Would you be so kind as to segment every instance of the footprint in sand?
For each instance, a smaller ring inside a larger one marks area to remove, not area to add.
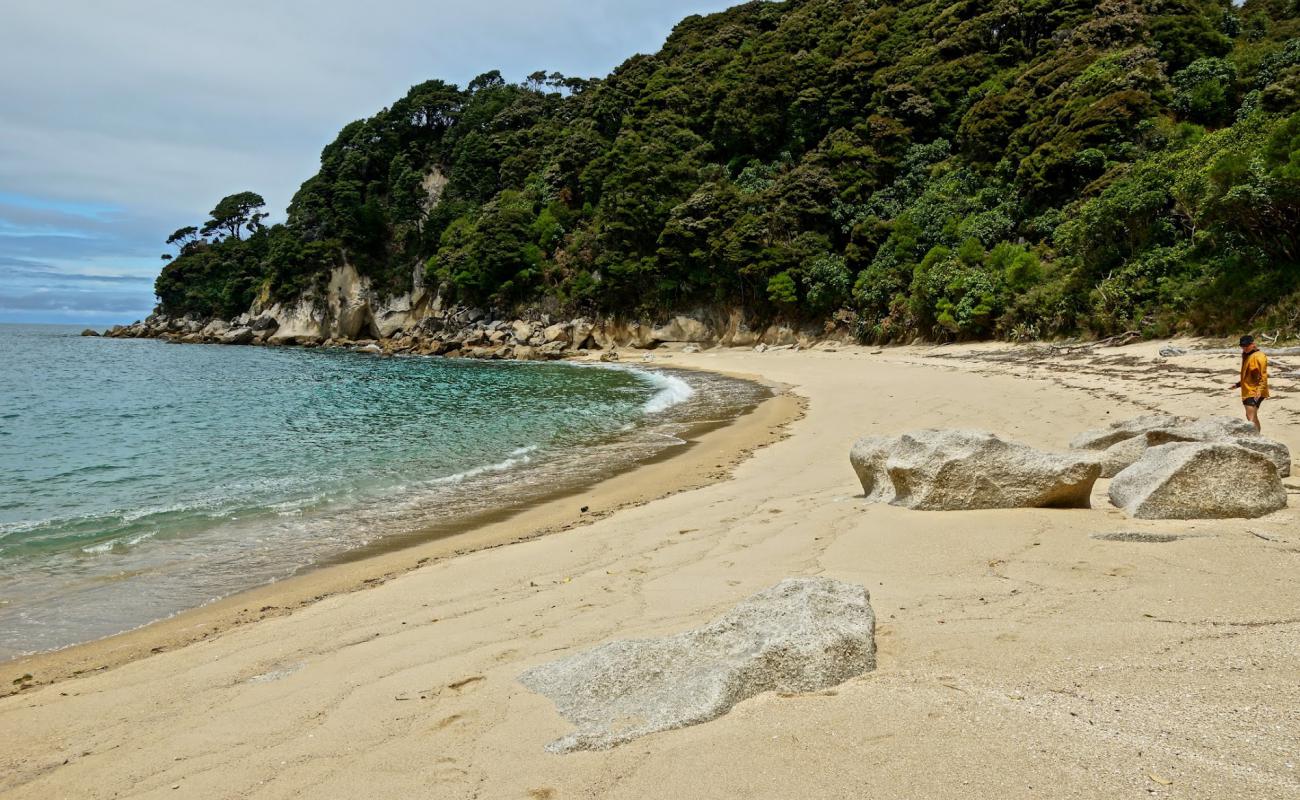
[[[480,683],[486,680],[484,676],[472,676],[447,685],[447,689],[457,694],[462,694],[468,687],[475,687]]]

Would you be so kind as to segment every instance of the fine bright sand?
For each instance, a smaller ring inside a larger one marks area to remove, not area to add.
[[[5,666],[4,685],[30,672],[27,687],[0,700],[0,796],[16,798],[1059,798],[1297,798],[1300,783],[1300,478],[1287,479],[1293,507],[1258,521],[1154,522],[1129,520],[1108,504],[1100,480],[1090,510],[915,512],[864,503],[847,457],[856,437],[928,427],[984,428],[1036,446],[1060,449],[1079,431],[1150,411],[1197,415],[1241,413],[1231,385],[1240,359],[1229,350],[1159,359],[1155,344],[1074,352],[1009,346],[655,354],[659,363],[759,376],[788,390],[738,423],[703,435],[683,454],[459,536],[322,570],[116,638]],[[516,683],[521,671],[612,639],[663,635],[695,627],[785,577],[822,575],[867,586],[877,616],[878,670],[820,694],[750,698],[714,722],[649,736],[608,751],[552,756],[542,746],[569,730],[548,701]],[[1299,373],[1284,357],[1274,360],[1275,399],[1264,407],[1265,432],[1300,452]],[[1097,539],[1111,533],[1179,535],[1165,542]]]

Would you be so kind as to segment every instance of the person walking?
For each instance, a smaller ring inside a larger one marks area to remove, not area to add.
[[[1247,335],[1241,338],[1239,343],[1242,351],[1242,363],[1239,381],[1232,388],[1240,388],[1247,420],[1254,424],[1257,431],[1262,431],[1259,412],[1264,400],[1270,397],[1268,385],[1268,358],[1256,345],[1253,336]]]

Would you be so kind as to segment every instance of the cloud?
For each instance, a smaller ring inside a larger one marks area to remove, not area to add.
[[[18,294],[0,293],[0,310],[13,311],[44,311],[110,313],[137,313],[151,305],[152,292],[101,292],[85,289],[63,288],[56,290],[49,290]]]
[[[515,80],[541,68],[578,76],[602,75],[634,53],[656,51],[674,23],[689,14],[716,11],[733,4],[725,0],[477,0],[474,4],[444,0],[280,0],[270,3],[236,0],[218,7],[154,0],[8,0],[0,33],[0,233],[0,257],[41,261],[68,275],[112,268],[154,276],[165,236],[182,225],[200,222],[218,198],[235,191],[258,190],[274,212],[282,212],[297,187],[315,171],[320,151],[346,122],[373,114],[420,81],[436,77],[462,84],[492,68]],[[12,288],[0,267],[0,292]]]

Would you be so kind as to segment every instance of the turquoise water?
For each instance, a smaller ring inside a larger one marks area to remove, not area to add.
[[[169,345],[156,341],[83,338],[67,327],[0,325],[0,625],[0,659],[59,647],[120,632],[255,585],[263,584],[389,536],[425,529],[486,510],[524,505],[558,489],[576,487],[682,443],[674,434],[692,421],[732,418],[756,402],[765,390],[748,383],[712,376],[645,369],[380,357],[338,351]]]

